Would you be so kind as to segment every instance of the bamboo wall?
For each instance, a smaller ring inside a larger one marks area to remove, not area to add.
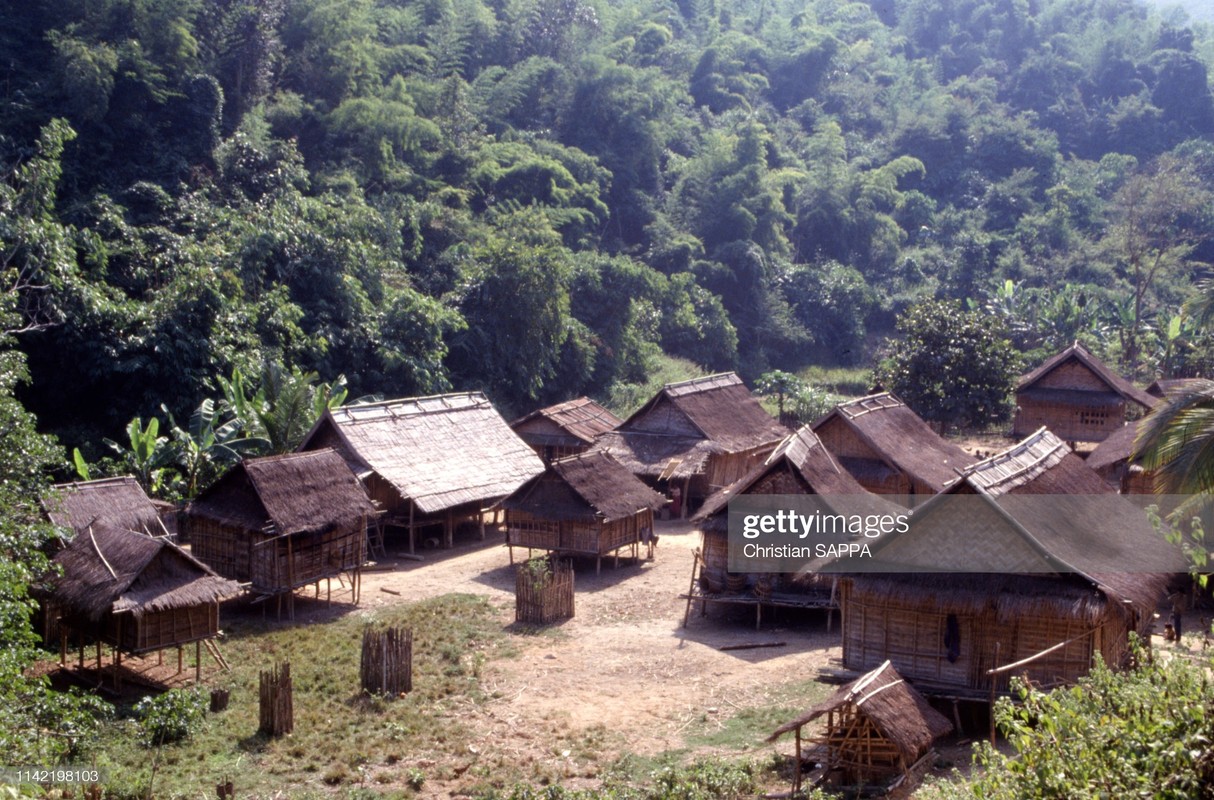
[[[516,568],[516,621],[534,624],[544,624],[574,617],[574,569],[569,561],[557,561],[549,564],[549,571],[538,577],[526,563]]]
[[[1017,397],[1018,406],[1014,423],[1014,435],[1021,436],[1027,435],[1044,426],[1061,439],[1069,441],[1102,441],[1125,425],[1126,409],[1124,401],[1116,405],[1100,405],[1084,406],[1041,401],[1025,394]]]
[[[363,529],[276,537],[264,531],[252,531],[219,524],[207,519],[193,518],[190,522],[193,555],[224,577],[251,583],[256,591],[271,594],[289,590],[354,570],[366,561],[366,533]]]
[[[582,555],[604,556],[624,547],[640,542],[642,528],[653,528],[653,511],[644,509],[629,517],[612,521],[553,520],[519,510],[507,509],[506,514],[506,540],[508,545]]]
[[[108,613],[99,621],[66,617],[61,621],[68,629],[78,633],[86,640],[98,639],[133,654],[168,648],[215,637],[219,631],[219,603],[211,602],[147,613],[137,616],[129,611],[118,614]]]
[[[1072,682],[1089,672],[1095,651],[1103,650],[1110,664],[1118,663],[1114,641],[1126,639],[1125,627],[1106,615],[1095,631],[1086,619],[1054,615],[1044,603],[1011,621],[1000,622],[993,609],[949,608],[936,603],[930,594],[908,591],[896,600],[868,593],[850,579],[842,582],[841,603],[843,611],[843,659],[847,669],[869,671],[888,659],[902,676],[925,688],[968,694],[985,693],[991,689],[987,670],[1025,659],[1062,642],[1071,643],[1015,672],[1045,687]],[[950,663],[944,642],[948,615],[956,616],[960,637],[959,657]],[[997,676],[996,692],[1008,691],[1009,674]]]

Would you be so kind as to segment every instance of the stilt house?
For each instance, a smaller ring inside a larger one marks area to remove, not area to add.
[[[194,555],[222,575],[251,585],[252,592],[267,596],[283,595],[301,587],[349,574],[353,588],[353,598],[357,603],[357,577],[367,555],[367,528],[379,513],[343,459],[332,449],[248,459],[236,465],[188,506],[184,520]]]
[[[544,473],[529,481],[501,502],[506,518],[506,542],[510,549],[513,563],[513,547],[541,549],[561,555],[581,555],[596,557],[596,571],[600,568],[603,557],[631,546],[635,556],[640,544],[652,541],[654,511],[666,503],[665,497],[653,491],[605,453],[583,453],[552,462]]]
[[[164,537],[156,538],[124,528],[94,523],[75,535],[70,544],[52,559],[62,572],[49,578],[47,600],[59,612],[64,644],[69,633],[74,633],[82,646],[89,641],[108,644],[121,652],[136,654],[210,640],[219,633],[219,602],[240,592],[235,581],[223,578]]]
[[[537,410],[511,423],[511,428],[547,463],[586,451],[593,444],[595,437],[618,426],[621,420],[604,407],[589,398],[583,397]]]
[[[1016,389],[1016,409],[1012,435],[1023,437],[1044,426],[1064,440],[1074,442],[1100,442],[1123,427],[1129,416],[1139,416],[1153,406],[1158,399],[1115,373],[1077,342],[1021,378]]]
[[[900,676],[888,660],[792,720],[778,728],[768,738],[769,743],[790,732],[795,733],[795,743],[793,794],[801,790],[802,760],[807,756],[822,764],[822,783],[829,787],[854,792],[855,796],[870,796],[869,792],[892,793],[904,797],[931,765],[934,755],[933,742],[953,730],[953,725],[930,705],[925,698]],[[803,737],[802,728],[822,717],[826,718],[825,730],[813,737]],[[808,738],[809,752],[803,749],[803,738]]]
[[[702,533],[702,548],[696,553],[684,621],[688,621],[693,603],[699,601],[702,615],[711,603],[755,606],[757,628],[761,626],[763,606],[826,609],[837,608],[836,577],[793,579],[793,574],[729,571],[728,504],[734,498],[750,495],[826,495],[835,499],[823,501],[823,513],[834,513],[839,499],[844,496],[855,499],[845,513],[857,511],[861,505],[868,511],[875,511],[874,503],[885,504],[868,493],[826,450],[809,426],[804,426],[781,442],[765,461],[736,482],[710,495],[692,519]]]
[[[514,433],[482,393],[473,392],[354,405],[328,410],[305,439],[301,451],[333,447],[365,485],[368,495],[385,511],[385,523],[408,531],[410,552],[415,548],[416,532],[428,527],[438,528],[446,546],[452,545],[456,526],[462,519],[471,521],[483,530],[484,510],[544,470],[544,465],[534,451]]]
[[[648,484],[677,497],[679,514],[684,516],[690,501],[695,503],[747,474],[756,465],[761,463],[790,432],[765,411],[735,373],[725,373],[667,385],[613,431],[599,435],[593,450],[606,452]]]
[[[1147,636],[1170,574],[1185,571],[1184,558],[1145,519],[1050,432],[1043,428],[1020,443],[971,467],[955,485],[914,511],[908,531],[883,540],[873,552],[875,572],[848,576],[842,581],[843,661],[850,670],[870,670],[887,659],[918,688],[955,696],[986,697],[990,691],[1007,692],[1009,674],[1001,668],[1016,664],[1015,673],[1046,687],[1069,683],[1087,673],[1097,653],[1112,667],[1126,663],[1129,633]]]
[[[813,430],[825,446],[865,489],[878,494],[901,496],[911,505],[938,492],[957,479],[959,472],[977,460],[958,446],[945,440],[896,396],[883,392],[843,403],[813,424]]]

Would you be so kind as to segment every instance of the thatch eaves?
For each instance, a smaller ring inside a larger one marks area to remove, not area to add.
[[[332,449],[247,459],[236,465],[218,481],[191,503],[188,511],[190,515],[247,530],[260,530],[277,535],[284,535],[358,529],[368,517],[374,517],[378,511],[343,458]]]
[[[924,697],[902,678],[887,659],[882,665],[835,692],[832,696],[817,704],[795,719],[777,728],[766,740],[770,742],[815,720],[832,710],[852,705],[873,723],[883,736],[897,747],[907,764],[913,763],[930,749],[936,739],[953,731],[953,724],[930,705]]]
[[[1085,460],[1090,469],[1100,472],[1115,465],[1119,462],[1129,462],[1132,458],[1136,458],[1134,446],[1141,420],[1136,420],[1125,425],[1099,443],[1091,452]]]
[[[413,502],[424,514],[436,513],[465,504],[492,502],[514,491],[526,481],[544,471],[543,464],[533,450],[514,433],[482,393],[473,392],[354,405],[328,410],[299,448],[304,451],[319,446],[334,446],[359,477],[375,472],[405,499]]]
[[[89,481],[57,484],[43,500],[43,507],[48,517],[55,525],[69,529],[77,534],[91,527],[95,530],[110,528],[133,531],[154,535],[163,533],[158,510],[135,479],[130,475]]]
[[[1040,396],[1042,400],[1065,400],[1068,392],[1083,395],[1083,403],[1091,405],[1099,393],[1081,389],[1069,390],[1061,388],[1048,389],[1035,386],[1053,371],[1070,362],[1076,362],[1082,365],[1107,387],[1109,392],[1127,401],[1133,402],[1145,409],[1150,409],[1156,403],[1158,398],[1139,388],[1114,372],[1079,343],[1075,342],[1069,347],[1048,359],[1038,367],[1020,378],[1016,388],[1017,395],[1028,392]]]
[[[624,431],[618,429],[599,435],[591,451],[606,453],[634,474],[652,478],[673,479],[684,479],[702,472],[711,455],[726,452],[720,445],[703,439],[646,432]]]
[[[573,400],[539,409],[510,423],[510,427],[530,444],[563,446],[588,445],[592,444],[596,436],[616,428],[622,420],[600,404],[584,396]]]
[[[554,461],[543,475],[534,478],[500,503],[504,508],[525,511],[534,515],[554,519],[584,519],[595,518],[609,522],[629,517],[644,509],[656,509],[665,504],[666,498],[648,487],[606,453],[596,452],[581,454]]]
[[[182,549],[165,539],[111,527],[87,529],[76,535],[72,542],[52,559],[62,573],[49,580],[51,600],[70,614],[97,621],[107,613],[129,611],[135,614],[216,602],[236,595],[241,590],[236,582],[222,578]]]
[[[842,423],[894,468],[922,482],[938,492],[957,478],[958,471],[974,463],[975,459],[960,447],[944,439],[902,401],[891,393],[883,392],[840,404],[812,425],[816,432],[832,424]]]

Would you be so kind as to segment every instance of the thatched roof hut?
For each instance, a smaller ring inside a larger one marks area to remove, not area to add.
[[[1123,426],[1131,409],[1149,410],[1158,399],[1118,375],[1077,342],[1020,378],[1016,390],[1017,408],[1013,426],[1013,436],[1027,436],[1041,426],[1047,427],[1056,435],[1067,441],[1099,442]]]
[[[236,465],[188,506],[184,521],[195,555],[223,575],[250,584],[255,592],[272,596],[350,572],[357,586],[357,572],[366,559],[366,526],[379,513],[343,458],[330,448],[316,451],[247,459]]]
[[[915,499],[936,494],[957,478],[959,472],[977,460],[958,446],[944,439],[897,397],[886,391],[841,404],[812,425],[813,430],[826,447],[863,487],[874,493],[906,497],[913,504]]]
[[[81,482],[75,482],[55,485],[43,502],[43,507],[51,522],[76,534],[86,531],[91,527],[95,530],[114,529],[138,532],[153,536],[165,534],[158,509],[133,477],[124,476]]]
[[[408,529],[411,551],[415,544],[415,531],[425,526],[441,526],[445,543],[450,546],[458,518],[482,519],[482,508],[516,490],[525,481],[543,472],[544,466],[533,450],[514,433],[482,393],[473,392],[354,405],[326,411],[300,447],[301,451],[333,447],[362,481],[370,497],[386,511],[387,523]]]
[[[692,518],[702,532],[702,548],[698,557],[699,573],[694,576],[688,606],[696,598],[703,604],[714,602],[831,609],[836,606],[833,577],[821,580],[808,576],[793,581],[792,575],[759,573],[730,573],[728,569],[728,505],[735,498],[752,495],[824,495],[820,505],[823,513],[843,513],[884,514],[898,511],[882,498],[871,494],[828,452],[809,426],[804,426],[784,440],[764,462],[733,484],[712,494]]]
[[[679,510],[684,512],[690,499],[703,499],[712,491],[728,485],[744,475],[756,464],[761,462],[790,432],[765,411],[735,373],[724,373],[667,385],[614,430],[600,435],[593,449],[608,453],[641,479],[654,486],[670,485],[672,495],[677,490],[681,499]]]
[[[602,557],[631,546],[635,554],[639,543],[650,541],[653,528],[653,512],[666,502],[665,497],[653,491],[607,454],[599,452],[579,454],[552,462],[544,473],[529,481],[501,502],[506,514],[507,543],[510,547],[512,562],[514,546],[541,549],[564,555],[588,555],[596,558],[596,569],[601,566]]]
[[[238,583],[222,577],[164,537],[156,538],[119,527],[104,525],[85,527],[52,561],[61,571],[47,580],[46,598],[59,614],[65,644],[68,631],[76,632],[82,647],[86,639],[111,644],[117,651],[135,654],[209,640],[219,633],[219,602],[240,593]]]
[[[585,451],[591,446],[598,435],[615,429],[622,421],[603,406],[586,397],[576,399],[537,410],[512,422],[510,426],[520,438],[534,449],[546,463]]]
[[[796,735],[794,794],[801,788],[802,728],[825,715],[826,729],[809,741],[819,749],[825,772],[824,781],[835,787],[847,787],[862,791],[875,785],[880,788],[906,790],[932,749],[935,740],[951,732],[954,725],[929,705],[925,698],[903,679],[888,660],[777,729],[767,738],[770,742],[791,731]]]
[[[1184,571],[1184,559],[1138,512],[1055,436],[1043,428],[1020,443],[971,467],[956,484],[915,511],[908,532],[881,540],[873,551],[874,563],[889,573],[853,575],[842,582],[843,658],[849,669],[865,670],[889,658],[901,673],[922,687],[961,696],[986,694],[992,686],[1006,692],[1008,674],[989,670],[1023,661],[1016,671],[1047,687],[1070,682],[1087,673],[1097,652],[1112,666],[1124,663],[1131,631],[1145,638],[1172,571]]]

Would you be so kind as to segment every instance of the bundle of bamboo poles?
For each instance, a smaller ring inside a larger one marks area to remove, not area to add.
[[[289,662],[282,662],[270,670],[260,671],[259,695],[260,721],[259,732],[274,737],[293,732],[293,712],[292,685]]]
[[[369,625],[364,631],[362,646],[360,673],[362,691],[387,696],[400,696],[412,690],[412,630],[392,627],[377,629]]]

